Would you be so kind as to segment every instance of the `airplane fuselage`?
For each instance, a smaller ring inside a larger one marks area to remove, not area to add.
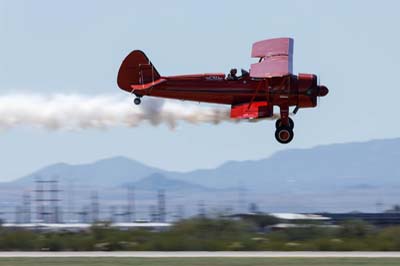
[[[325,87],[317,86],[315,76],[308,74],[292,75],[284,77],[277,77],[262,79],[256,79],[249,77],[240,78],[236,80],[226,80],[224,74],[201,74],[197,75],[186,75],[180,76],[160,77],[166,81],[145,90],[133,90],[133,93],[138,96],[150,96],[182,100],[233,105],[251,102],[267,101],[271,105],[279,106],[283,105],[290,106],[299,106],[300,108],[315,107],[317,102],[315,97],[326,95]]]

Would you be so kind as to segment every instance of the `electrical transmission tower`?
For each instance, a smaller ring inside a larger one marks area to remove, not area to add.
[[[31,223],[31,199],[30,194],[29,192],[25,192],[23,195],[22,204],[22,215],[23,213],[22,222],[25,223]]]
[[[157,221],[160,222],[166,222],[166,206],[165,191],[163,190],[159,190],[158,193],[158,197],[157,195],[158,200],[158,204],[157,209],[158,207],[157,218],[158,218]]]
[[[36,189],[35,190],[36,196],[35,200],[36,204],[36,217],[39,222],[54,223],[60,223],[61,219],[59,203],[61,201],[58,196],[58,193],[62,191],[58,187],[58,180],[55,176],[53,179],[45,180],[38,177],[35,181],[36,185]]]

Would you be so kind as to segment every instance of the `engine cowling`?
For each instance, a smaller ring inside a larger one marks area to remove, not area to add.
[[[318,85],[317,75],[312,74],[299,74],[298,77],[297,87],[298,93],[298,102],[297,106],[300,108],[314,107],[317,106],[317,97],[322,97],[328,94],[329,91],[327,87]]]

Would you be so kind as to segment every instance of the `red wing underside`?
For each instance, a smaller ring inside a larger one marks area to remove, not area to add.
[[[268,102],[264,101],[265,102],[261,102],[245,103],[236,105],[232,105],[231,110],[231,115],[230,113],[231,118],[236,119],[254,119],[266,117],[270,117],[272,115],[271,112],[271,108],[269,108]]]

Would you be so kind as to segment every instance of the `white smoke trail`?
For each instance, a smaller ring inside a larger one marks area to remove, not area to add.
[[[223,121],[229,121],[229,108],[217,108],[192,104],[180,103],[169,101],[164,102],[150,98],[145,98],[141,106],[134,106],[130,97],[108,95],[98,96],[89,96],[56,94],[47,96],[41,95],[10,94],[8,95],[0,95],[0,129],[8,129],[20,126],[29,126],[49,129],[54,130],[75,130],[93,128],[104,129],[121,126],[134,127],[139,125],[146,121],[154,125],[165,124],[172,128],[176,126],[179,121],[182,121],[194,124],[199,123],[219,123]]]

